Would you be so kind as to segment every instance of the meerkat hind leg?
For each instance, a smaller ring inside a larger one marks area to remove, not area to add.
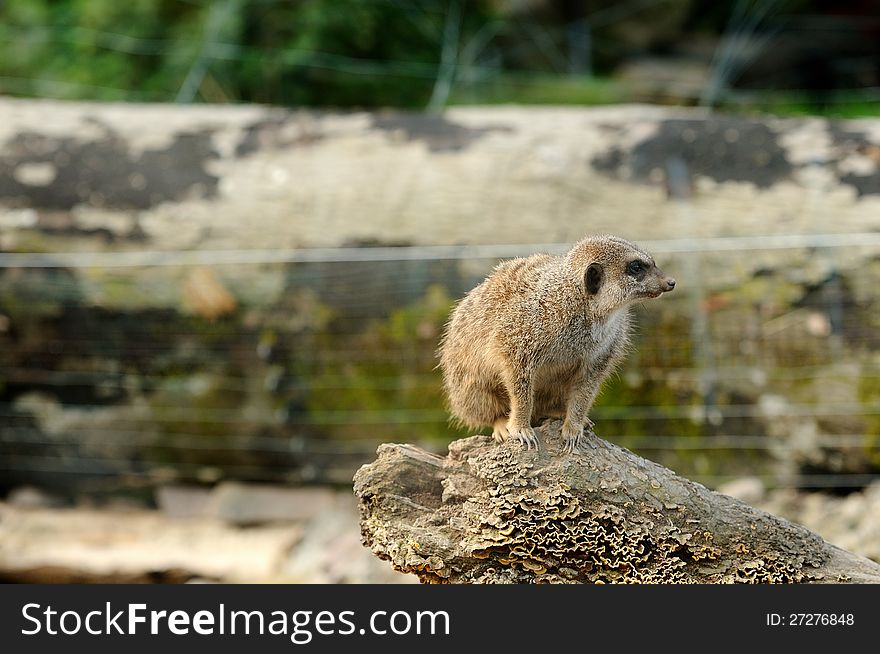
[[[493,426],[493,437],[496,442],[500,443],[511,437],[507,426],[508,420],[507,416],[502,415],[495,419]]]

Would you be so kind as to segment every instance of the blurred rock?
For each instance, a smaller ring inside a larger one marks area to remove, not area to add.
[[[336,492],[327,488],[313,487],[291,488],[263,485],[250,485],[234,482],[227,482],[217,486],[212,493],[208,509],[208,515],[235,525],[251,525],[265,523],[298,521],[307,520],[325,515],[333,510]]]
[[[765,487],[762,481],[756,477],[745,477],[722,484],[716,490],[720,493],[733,497],[753,506],[760,502],[765,496]]]
[[[880,482],[875,482],[863,490],[843,497],[816,492],[807,493],[786,489],[772,491],[755,506],[801,524],[822,536],[827,541],[880,563]]]
[[[354,497],[349,492],[324,489],[287,489],[225,484],[215,490],[170,486],[156,492],[161,511],[77,507],[64,509],[42,507],[26,508],[0,502],[0,582],[51,583],[206,583],[210,582],[323,583],[416,583],[415,576],[399,574],[361,545]],[[253,523],[258,515],[277,524],[245,527],[230,524],[206,514],[220,507],[230,516]],[[301,516],[281,524],[278,517],[284,511]],[[263,507],[250,512],[241,504],[254,501]],[[276,506],[274,515],[265,506]]]
[[[38,488],[31,486],[21,486],[10,491],[6,499],[7,503],[14,507],[23,509],[44,508],[52,508],[62,506],[64,501]]]
[[[177,519],[186,519],[204,517],[208,514],[212,493],[209,488],[194,486],[183,486],[171,485],[159,487],[156,491],[155,498],[157,506],[166,516]]]
[[[82,581],[171,580],[182,581],[194,577],[231,582],[257,582],[276,578],[278,563],[299,538],[300,530],[296,525],[272,526],[243,530],[216,521],[202,520],[172,520],[154,510],[119,511],[80,508],[62,509],[41,508],[26,510],[0,503],[0,580],[27,580],[31,574],[45,582],[70,579]],[[51,579],[47,571],[55,570]]]
[[[701,92],[705,87],[711,73],[710,67],[703,61],[689,57],[641,57],[624,62],[615,72],[615,77],[628,84],[634,89],[638,89],[638,94],[645,100],[662,100],[663,98],[678,97],[699,98]]]
[[[293,580],[302,580],[314,583],[418,583],[417,577],[397,572],[363,546],[357,525],[358,517],[354,497],[347,494],[338,497],[333,510],[315,518],[303,528],[303,537],[291,551],[281,570],[283,575]]]

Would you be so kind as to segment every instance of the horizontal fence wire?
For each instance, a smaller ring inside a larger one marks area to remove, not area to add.
[[[540,252],[559,254],[570,248],[572,244],[549,243],[541,244],[429,245],[357,248],[350,247],[277,249],[90,252],[22,253],[0,252],[0,267],[33,268],[99,268],[208,265],[212,266],[281,263],[334,263],[493,259],[501,259],[525,256]],[[880,247],[880,232],[859,232],[854,233],[781,234],[675,239],[651,239],[639,241],[640,245],[653,252],[665,254],[720,252],[743,252],[803,248]]]

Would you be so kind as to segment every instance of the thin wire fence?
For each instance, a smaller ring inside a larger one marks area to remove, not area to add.
[[[466,433],[449,425],[436,368],[435,347],[452,303],[488,273],[499,257],[564,251],[564,244],[323,249],[317,250],[0,254],[0,310],[51,301],[53,317],[10,336],[0,371],[0,464],[7,479],[99,477],[122,487],[147,480],[237,478],[264,481],[311,481],[346,483],[356,466],[370,459],[379,441],[408,439],[441,452],[450,439]],[[831,278],[800,288],[801,299],[774,305],[774,284],[788,285],[784,275],[771,276],[763,298],[736,297],[731,288],[700,289],[700,302],[693,302],[695,287],[678,273],[682,283],[674,295],[638,308],[634,350],[592,411],[599,434],[674,467],[680,473],[713,485],[743,474],[757,474],[770,485],[849,489],[878,479],[876,459],[880,424],[880,366],[873,355],[880,343],[880,326],[874,318],[878,296],[856,296]],[[184,279],[188,270],[208,267],[228,286],[257,272],[284,276],[284,290],[266,305],[244,300],[232,314],[210,319],[179,311],[125,315],[91,303],[80,274],[112,267],[115,281],[137,279],[150,266]],[[879,235],[868,233],[661,240],[643,244],[670,270],[698,270],[687,260],[722,253],[746,260],[758,249],[778,252],[782,271],[791,252],[822,251],[844,282],[880,251]],[[868,259],[850,256],[857,245]],[[50,277],[53,270],[67,275],[60,282]],[[715,296],[727,298],[719,308],[711,304]]]
[[[451,305],[503,259],[541,252],[562,253],[569,243],[252,250],[52,252],[0,252],[0,487],[26,483],[107,489],[139,487],[171,480],[211,482],[224,477],[263,481],[349,483],[354,468],[371,459],[378,441],[413,440],[441,452],[448,440],[466,434],[448,423],[434,353]],[[638,309],[633,351],[593,409],[598,433],[711,485],[745,474],[758,475],[769,485],[853,490],[878,479],[880,435],[880,286],[859,283],[865,267],[880,259],[880,233],[821,231],[812,233],[665,239],[642,242],[682,282],[674,294]],[[204,81],[215,67],[247,63],[427,84],[430,109],[439,110],[475,89],[512,88],[549,80],[592,84],[593,57],[616,51],[615,36],[601,31],[633,15],[662,6],[670,0],[628,0],[556,26],[528,20],[495,20],[463,30],[467,3],[452,0],[446,8],[423,0],[380,0],[402,11],[412,29],[436,46],[436,61],[360,57],[318,48],[250,46],[237,42],[232,22],[242,12],[278,7],[284,0],[179,0],[204,12],[199,30],[160,38],[93,27],[74,17],[67,23],[0,24],[0,41],[64,45],[159,61],[174,49],[190,53],[164,88],[121,88],[78,79],[0,74],[0,94],[185,102],[207,99]],[[815,36],[817,22],[785,14],[788,2],[739,0],[702,85],[663,89],[663,98],[680,104],[772,106],[779,94],[730,88],[761,50],[785,33]],[[205,268],[235,301],[212,316],[182,301],[191,271]],[[757,252],[779,262],[778,268],[745,273],[718,286],[706,284],[706,262],[723,256],[728,271],[746,270]],[[880,101],[880,86],[865,82],[822,95],[822,103],[843,107]],[[824,260],[829,274],[793,282],[784,269],[807,251]],[[656,96],[657,84],[630,79],[612,101]],[[258,300],[246,292],[255,279],[279,279],[279,291]],[[880,24],[865,16],[822,24],[853,32]],[[790,101],[814,99],[815,88],[789,88],[784,95]],[[682,221],[698,221],[684,197]]]

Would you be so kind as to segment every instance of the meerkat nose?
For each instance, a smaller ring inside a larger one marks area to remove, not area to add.
[[[666,281],[667,287],[668,285],[668,290],[673,290],[676,284],[676,280],[673,278],[668,278]]]

